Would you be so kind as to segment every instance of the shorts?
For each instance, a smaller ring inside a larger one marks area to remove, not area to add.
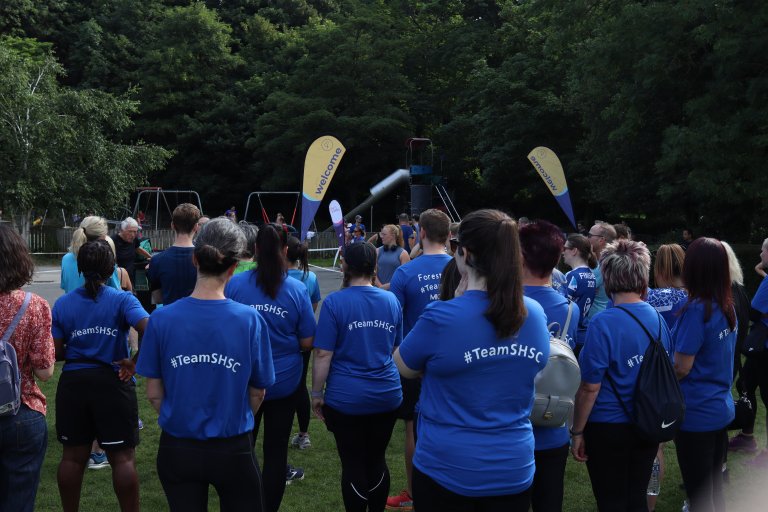
[[[75,446],[90,445],[94,438],[105,451],[116,451],[137,446],[139,441],[138,428],[138,404],[133,380],[126,382],[121,381],[115,371],[110,368],[95,368],[63,372],[59,381],[56,396],[56,424],[57,438],[64,446]]]
[[[403,397],[402,403],[396,412],[398,419],[402,419],[408,421],[412,421],[414,418],[415,407],[419,399],[421,387],[421,378],[408,379],[400,377]]]

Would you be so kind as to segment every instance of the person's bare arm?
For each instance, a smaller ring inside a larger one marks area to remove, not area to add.
[[[249,387],[249,399],[251,408],[255,417],[265,397],[265,388],[257,388]]]
[[[322,409],[324,402],[324,388],[328,375],[333,354],[333,352],[316,348],[314,350],[312,374],[312,388],[311,395],[312,409],[316,416],[322,421],[324,421],[324,417]]]
[[[33,368],[33,373],[36,378],[42,381],[47,381],[53,376],[55,365],[52,365],[47,368],[41,369]]]
[[[147,377],[146,380],[146,394],[149,401],[154,410],[159,413],[164,397],[164,386],[161,379]]]
[[[579,387],[575,398],[574,417],[571,433],[572,437],[571,442],[571,451],[576,461],[581,462],[586,462],[587,458],[586,449],[583,436],[583,432],[590,414],[593,408],[601,387],[601,383],[588,383],[582,381]]]
[[[394,351],[393,357],[399,372],[404,378],[413,379],[418,377],[422,375],[422,372],[414,370],[410,368],[405,364],[400,355],[399,348]]]
[[[687,376],[690,372],[695,359],[695,355],[689,355],[676,352],[674,354],[674,367],[677,378],[681,380]]]

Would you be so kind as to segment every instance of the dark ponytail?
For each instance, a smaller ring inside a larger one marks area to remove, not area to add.
[[[95,301],[100,288],[106,280],[112,276],[115,266],[115,257],[111,248],[105,240],[96,240],[83,244],[80,248],[77,255],[77,263],[79,272],[83,275],[85,282],[84,286],[88,295]]]
[[[287,243],[288,248],[287,255],[288,263],[295,265],[297,261],[299,264],[298,268],[303,272],[303,278],[306,278],[309,271],[308,256],[308,247],[306,243],[302,243],[299,239],[293,236],[289,236]]]
[[[523,297],[522,276],[522,255],[516,222],[500,211],[487,209],[473,212],[462,220],[459,230],[460,245],[470,252],[467,259],[467,264],[486,280],[487,293],[490,303],[484,316],[490,321],[500,339],[505,339],[516,333],[522,326],[527,315]]]
[[[571,247],[577,248],[580,257],[585,261],[590,269],[594,269],[598,266],[598,261],[589,240],[586,236],[579,234],[572,234],[568,236],[567,241]]]
[[[265,293],[273,299],[276,298],[286,273],[286,260],[283,252],[287,242],[287,234],[285,230],[273,224],[268,224],[259,230],[256,242],[256,251],[257,269],[255,273],[258,286],[262,288]]]

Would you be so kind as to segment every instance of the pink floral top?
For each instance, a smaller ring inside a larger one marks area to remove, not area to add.
[[[26,312],[11,337],[10,342],[16,351],[21,375],[21,388],[22,402],[33,410],[46,414],[46,398],[36,383],[33,373],[33,369],[46,369],[55,363],[55,352],[53,340],[51,333],[51,311],[47,302],[38,295],[33,294]],[[0,337],[6,331],[23,302],[25,293],[19,289],[10,293],[0,294]]]

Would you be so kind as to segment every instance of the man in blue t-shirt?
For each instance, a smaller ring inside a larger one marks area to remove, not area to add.
[[[450,220],[445,213],[435,209],[423,211],[420,217],[420,237],[423,255],[397,268],[390,282],[390,291],[395,294],[403,309],[403,337],[408,334],[428,304],[438,299],[442,271],[452,258],[444,252],[449,233]],[[415,448],[414,427],[414,414],[420,391],[420,379],[401,379],[403,390],[403,402],[397,416],[406,421],[405,459],[408,488],[399,495],[389,498],[387,502],[388,509],[402,510],[411,505],[412,461]],[[411,235],[407,214],[401,214],[400,219],[404,237]]]
[[[409,217],[407,213],[401,213],[399,216],[399,225],[401,230],[402,230],[404,242],[404,249],[410,254],[411,249],[415,244],[415,235],[414,231],[409,222]]]
[[[194,251],[193,239],[199,227],[198,222],[201,217],[201,213],[197,207],[189,203],[182,203],[173,210],[171,226],[175,233],[174,245],[153,257],[147,271],[147,275],[155,302],[160,303],[166,306],[192,293],[196,282],[197,272],[192,260],[192,255]]]

